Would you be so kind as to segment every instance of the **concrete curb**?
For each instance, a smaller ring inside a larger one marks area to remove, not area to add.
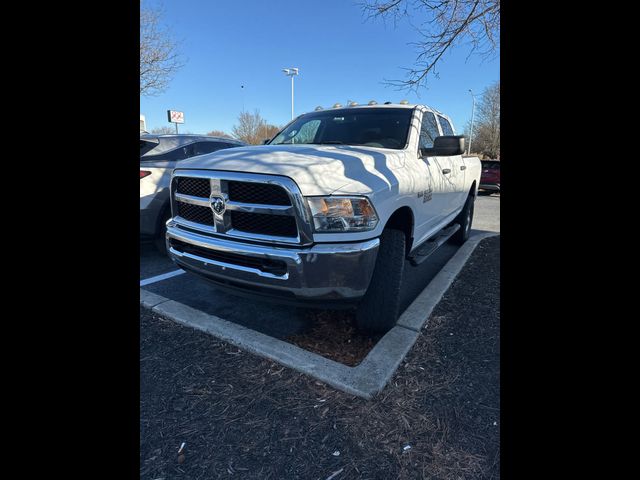
[[[340,390],[369,400],[378,393],[382,391],[418,338],[432,311],[462,269],[467,260],[479,242],[485,238],[496,235],[495,233],[481,233],[474,235],[465,243],[407,309],[400,318],[397,325],[385,335],[380,340],[357,367],[349,367],[296,346],[161,296],[141,289],[140,294],[140,303],[156,313],[183,325],[203,331],[244,350],[274,361],[324,382]]]
[[[148,291],[141,288],[140,291],[140,304],[145,307],[151,309],[157,305],[161,303],[169,301],[170,300],[166,298]]]

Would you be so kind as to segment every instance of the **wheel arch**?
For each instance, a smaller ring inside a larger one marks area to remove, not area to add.
[[[415,221],[412,209],[408,206],[402,206],[394,211],[387,221],[384,228],[390,228],[400,230],[405,234],[406,246],[405,254],[409,254],[411,250],[414,238],[414,229]]]

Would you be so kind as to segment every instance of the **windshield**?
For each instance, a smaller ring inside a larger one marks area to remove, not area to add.
[[[297,119],[276,136],[269,144],[273,145],[284,144],[315,144],[358,145],[396,149],[402,149],[406,145],[413,109],[405,108],[356,108],[352,109],[331,110],[315,112],[304,115]]]

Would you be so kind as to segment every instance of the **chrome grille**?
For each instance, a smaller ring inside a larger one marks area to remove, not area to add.
[[[199,230],[204,233],[273,243],[296,244],[312,244],[310,216],[306,204],[297,186],[291,179],[276,176],[242,173],[193,170],[178,170],[174,172],[172,183],[172,203],[175,221],[186,228]],[[218,197],[225,201],[225,210],[219,214],[212,210],[211,205]]]

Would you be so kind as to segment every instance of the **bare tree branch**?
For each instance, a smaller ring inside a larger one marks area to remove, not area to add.
[[[419,15],[426,19],[417,27],[421,40],[410,44],[417,50],[416,66],[406,69],[406,80],[384,81],[388,85],[416,91],[425,84],[429,74],[438,76],[436,68],[446,52],[460,43],[465,42],[471,47],[469,56],[476,54],[486,58],[496,53],[499,48],[500,16],[500,0],[367,0],[360,5],[369,18],[394,18],[394,23],[404,16],[410,20]]]
[[[160,23],[161,13],[159,9],[145,6],[141,0],[140,5],[140,96],[152,96],[157,95],[165,91],[174,75],[184,64],[179,56],[177,44],[166,28],[162,27]]]
[[[162,127],[157,127],[153,129],[152,129],[150,133],[156,135],[171,134],[175,134],[175,128],[170,126],[160,126]]]
[[[474,121],[473,132],[472,147],[475,153],[479,153],[490,158],[498,158],[500,154],[500,82],[496,83],[486,88],[483,92],[480,100],[477,105],[477,115]],[[469,136],[470,125],[466,126],[466,135]]]
[[[253,114],[248,112],[241,112],[238,118],[238,124],[232,128],[233,135],[237,138],[249,144],[255,145],[262,144],[263,140],[273,137],[281,128],[267,123],[265,119],[260,115],[259,110],[255,110]]]
[[[233,138],[232,136],[225,132],[220,130],[212,130],[205,134],[208,136],[218,137]]]

